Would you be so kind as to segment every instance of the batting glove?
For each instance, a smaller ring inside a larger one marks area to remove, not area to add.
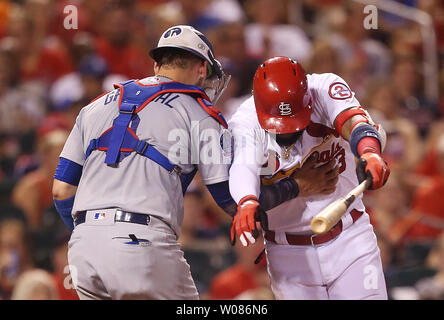
[[[231,244],[234,245],[236,240],[236,235],[238,235],[243,246],[247,246],[254,243],[259,236],[259,231],[256,222],[259,221],[263,230],[268,230],[268,221],[266,213],[261,207],[259,202],[256,196],[250,195],[244,197],[239,201],[236,214],[234,217],[231,228]]]
[[[387,163],[381,156],[376,153],[368,152],[361,155],[357,164],[356,171],[359,182],[360,183],[368,177],[371,179],[371,183],[369,189],[374,190],[382,187],[386,182],[390,174],[390,169]]]

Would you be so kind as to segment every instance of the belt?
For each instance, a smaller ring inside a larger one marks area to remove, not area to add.
[[[286,233],[286,237],[288,244],[293,245],[317,245],[325,243],[336,238],[343,230],[343,225],[341,219],[336,225],[325,234],[317,235],[298,235],[290,234]],[[359,219],[364,212],[354,209],[350,212],[351,218],[352,216],[353,223]],[[275,231],[265,231],[265,239],[272,242],[276,243],[275,238]]]
[[[124,222],[140,224],[144,225],[148,225],[150,221],[150,216],[146,214],[134,213],[117,210],[115,216],[114,221],[117,222]],[[77,226],[85,222],[86,218],[86,215],[87,211],[82,211],[78,212],[76,217],[74,221],[74,225]]]

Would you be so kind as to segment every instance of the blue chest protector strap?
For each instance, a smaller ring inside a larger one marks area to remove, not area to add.
[[[171,163],[168,159],[153,146],[145,141],[140,140],[130,126],[139,111],[143,109],[151,101],[161,94],[171,92],[184,93],[194,96],[202,107],[215,119],[226,128],[226,122],[216,108],[202,102],[208,99],[203,90],[195,86],[186,85],[176,82],[168,82],[155,85],[142,85],[132,79],[125,82],[115,85],[116,88],[120,88],[119,113],[118,117],[114,119],[113,126],[107,130],[98,138],[91,140],[86,151],[86,158],[95,150],[106,151],[105,163],[108,165],[117,165],[121,158],[121,153],[126,152],[135,152],[152,160],[170,172],[180,173],[180,167]]]
[[[119,112],[119,116],[114,120],[113,127],[111,131],[111,135],[109,139],[108,149],[106,153],[105,163],[109,165],[117,164],[120,151],[122,147],[125,135],[126,132],[135,110],[137,106],[136,102],[128,101],[128,98],[127,101],[122,102],[120,106]]]

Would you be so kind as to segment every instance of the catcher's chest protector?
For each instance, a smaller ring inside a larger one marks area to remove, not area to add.
[[[208,98],[203,90],[196,86],[187,85],[177,82],[168,82],[151,85],[143,85],[134,80],[131,80],[114,85],[116,88],[120,88],[119,108],[119,113],[118,117],[114,119],[112,127],[108,129],[98,138],[91,140],[86,152],[86,158],[90,155],[93,150],[106,151],[105,163],[112,166],[116,165],[132,152],[135,152],[148,158],[155,162],[170,172],[175,172],[180,173],[180,167],[171,163],[168,159],[151,145],[146,142],[139,139],[135,132],[138,124],[140,120],[137,114],[152,101],[161,94],[168,93],[184,93],[193,96],[207,113],[209,114],[223,126],[227,129],[227,123],[218,109],[211,105]]]

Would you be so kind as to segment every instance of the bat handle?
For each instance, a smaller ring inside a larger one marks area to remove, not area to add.
[[[369,187],[371,183],[371,179],[367,178],[345,196],[331,203],[312,219],[311,223],[311,227],[313,231],[317,234],[321,234],[325,233],[331,229],[342,217],[346,213],[348,209],[355,200],[361,194]]]

